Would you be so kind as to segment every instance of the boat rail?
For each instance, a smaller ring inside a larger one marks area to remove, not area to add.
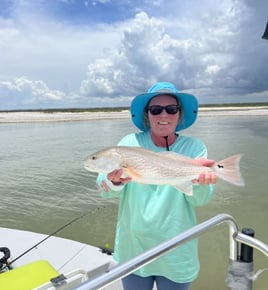
[[[92,290],[101,289],[132,273],[142,267],[150,263],[166,253],[186,242],[201,235],[204,232],[214,227],[224,223],[228,225],[229,231],[229,242],[230,246],[229,257],[230,261],[238,261],[239,255],[239,243],[242,243],[260,251],[268,257],[268,245],[257,239],[242,233],[238,231],[238,227],[234,218],[230,215],[223,213],[211,218],[179,234],[173,238],[151,249],[128,261],[113,267],[110,271],[83,283],[73,289],[76,290]],[[250,286],[244,289],[250,290],[252,286]]]

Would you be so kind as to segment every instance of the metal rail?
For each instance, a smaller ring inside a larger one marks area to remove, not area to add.
[[[257,239],[244,234],[240,232],[236,232],[233,236],[234,240],[241,243],[245,244],[254,248],[260,251],[265,255],[268,257],[268,245]]]
[[[256,239],[240,233],[239,234],[237,225],[233,217],[227,214],[220,214],[185,231],[171,239],[155,247],[132,259],[116,266],[108,272],[93,279],[85,282],[73,289],[76,290],[93,290],[100,289],[107,286],[137,270],[153,261],[182,244],[200,235],[204,232],[214,227],[223,223],[227,223],[229,228],[229,235],[230,251],[229,258],[234,261],[237,260],[238,254],[238,242],[242,242],[255,248],[261,251],[268,256],[268,246]]]

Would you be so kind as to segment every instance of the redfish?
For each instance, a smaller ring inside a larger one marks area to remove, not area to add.
[[[200,165],[197,160],[172,152],[156,152],[140,147],[118,146],[114,147],[110,147],[90,155],[85,159],[84,166],[89,171],[108,174],[108,173],[116,169],[123,169],[124,175],[131,177],[134,182],[143,184],[166,185],[172,186],[188,195],[193,195],[193,185],[192,180],[197,179],[200,173],[212,171],[216,173],[217,177],[237,186],[243,186],[244,182],[241,176],[239,166],[241,155],[234,155],[218,162],[210,167]]]

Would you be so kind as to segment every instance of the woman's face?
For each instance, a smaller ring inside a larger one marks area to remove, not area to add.
[[[148,108],[149,108],[148,115],[151,131],[155,136],[164,137],[174,133],[179,121],[180,115],[180,110],[177,111],[176,106],[178,106],[177,100],[172,96],[162,94],[164,95],[159,95],[153,98],[150,102]],[[160,114],[158,114],[154,115],[153,112],[158,110],[161,111],[161,108],[153,107],[154,106],[161,106],[163,107],[170,106],[169,110],[175,114],[171,114],[165,111],[165,109],[164,108]],[[151,112],[150,110],[151,107]]]

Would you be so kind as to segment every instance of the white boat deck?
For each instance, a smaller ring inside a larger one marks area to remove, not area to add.
[[[60,274],[66,274],[76,269],[81,269],[87,273],[89,277],[92,277],[104,273],[115,264],[111,255],[104,254],[101,250],[95,247],[75,241],[52,236],[14,262],[12,266],[16,268],[35,261],[42,260],[47,260]],[[11,261],[15,259],[29,249],[47,237],[47,235],[26,231],[24,231],[0,227],[0,247],[6,247],[10,249],[11,253]],[[104,289],[111,290],[122,290],[121,281],[120,281]]]

